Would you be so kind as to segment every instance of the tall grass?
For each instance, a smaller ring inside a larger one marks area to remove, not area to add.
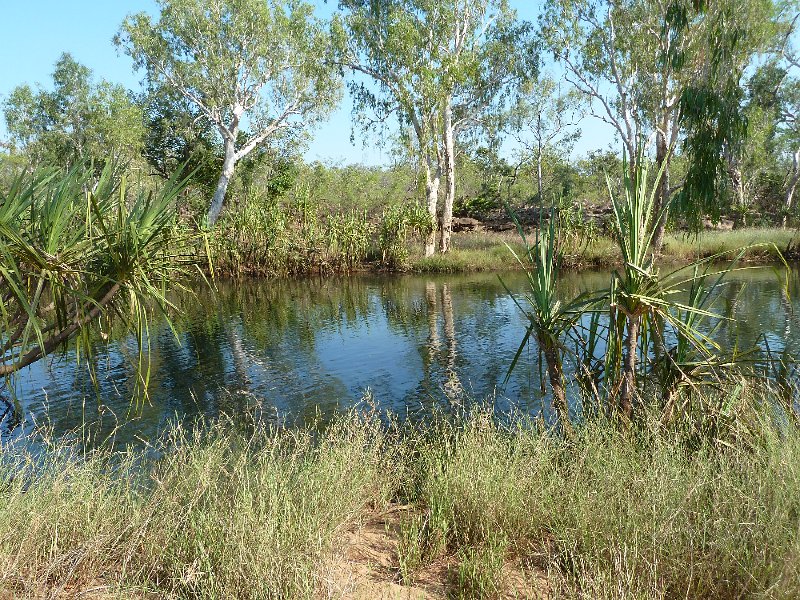
[[[739,399],[744,411],[716,436],[697,438],[694,422],[663,427],[657,419],[643,419],[641,428],[626,431],[602,419],[581,424],[570,439],[558,438],[525,418],[498,421],[481,409],[468,416],[388,429],[372,417],[344,416],[325,429],[238,431],[226,423],[193,433],[178,429],[155,458],[133,453],[83,452],[79,447],[56,443],[46,453],[34,455],[8,447],[0,471],[0,592],[19,598],[70,595],[105,586],[111,597],[208,598],[326,598],[337,589],[333,565],[350,530],[392,501],[406,505],[394,567],[382,572],[388,587],[398,580],[423,586],[429,564],[446,565],[441,582],[451,598],[488,598],[509,595],[521,578],[525,597],[578,598],[796,598],[800,593],[800,434],[794,425],[780,425],[763,408],[771,396],[751,388]],[[759,427],[739,427],[749,419]]]
[[[421,535],[443,543],[419,542],[420,547],[434,549],[420,563],[436,561],[441,555],[486,552],[491,557],[501,543],[506,560],[524,572],[544,574],[551,597],[578,598],[796,598],[800,592],[800,537],[797,530],[800,438],[796,430],[781,435],[768,430],[756,445],[729,445],[724,451],[712,443],[690,450],[677,430],[654,429],[634,438],[603,421],[580,428],[578,437],[566,442],[518,425],[506,429],[480,414],[460,427],[442,429],[421,453],[426,459],[418,462],[419,495],[415,499],[430,526]],[[483,568],[493,571],[489,558]]]
[[[324,584],[324,559],[340,529],[360,518],[370,508],[386,502],[390,491],[391,459],[382,454],[383,435],[374,420],[341,419],[323,432],[308,430],[277,433],[261,428],[246,436],[220,424],[202,432],[174,431],[161,459],[142,466],[142,455],[105,453],[79,454],[74,447],[60,445],[38,458],[22,454],[5,457],[0,478],[0,587],[19,597],[31,597],[104,585],[115,591],[175,598],[311,598]]]

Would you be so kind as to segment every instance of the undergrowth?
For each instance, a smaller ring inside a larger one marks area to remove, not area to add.
[[[0,592],[16,597],[54,597],[103,585],[117,597],[212,598],[303,598],[331,596],[331,564],[342,546],[345,533],[394,502],[409,505],[398,535],[397,580],[409,585],[431,564],[445,562],[447,592],[455,598],[494,598],[508,593],[510,573],[519,573],[546,598],[799,598],[800,594],[800,434],[794,425],[753,416],[746,428],[735,423],[699,444],[691,422],[666,428],[649,417],[630,430],[602,420],[580,425],[570,439],[558,437],[530,418],[496,420],[487,410],[476,410],[472,415],[420,424],[387,425],[374,416],[353,413],[323,427],[280,430],[258,427],[245,434],[229,423],[173,431],[157,448],[143,452],[86,451],[65,441],[52,442],[46,451],[5,448],[0,471]]]

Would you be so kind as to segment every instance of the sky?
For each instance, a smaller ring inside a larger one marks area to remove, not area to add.
[[[0,101],[4,100],[15,87],[23,83],[48,85],[55,62],[63,52],[70,52],[76,60],[90,68],[96,78],[118,83],[138,92],[142,75],[133,71],[131,60],[114,47],[112,39],[127,14],[143,11],[158,14],[155,0],[31,0],[26,2],[0,0],[4,23],[0,31]],[[346,92],[341,104],[328,121],[314,131],[305,154],[306,160],[339,163],[387,164],[391,161],[390,148],[381,148],[370,139],[365,140],[360,132],[356,132],[355,141],[351,143],[351,116],[352,104]],[[581,124],[583,134],[574,151],[578,156],[591,149],[607,147],[613,140],[612,132],[595,120],[587,117]],[[539,0],[509,0],[521,19],[535,20],[539,11]],[[329,15],[337,1],[311,0],[317,5],[320,16]],[[6,136],[5,123],[0,123],[0,140]]]

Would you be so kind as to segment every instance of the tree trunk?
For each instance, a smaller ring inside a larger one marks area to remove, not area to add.
[[[432,167],[431,161],[427,160],[425,165],[426,177],[426,197],[427,209],[433,225],[432,231],[427,235],[425,243],[425,257],[431,256],[435,253],[437,226],[437,215],[440,180],[440,169]]]
[[[538,130],[539,134],[537,138],[537,177],[538,203],[540,207],[543,206],[543,185],[542,162],[542,146],[541,133],[542,129],[541,118],[541,112],[538,115]]]
[[[455,193],[455,150],[451,102],[448,97],[446,104],[444,114],[444,151],[446,163],[446,191],[444,205],[442,215],[442,225],[440,249],[442,253],[448,252],[450,248],[450,241],[452,229],[452,218]]]
[[[563,365],[557,349],[550,340],[540,338],[539,343],[544,355],[547,366],[549,380],[553,394],[553,405],[565,430],[571,429],[571,424],[564,383],[563,378]]]
[[[629,421],[633,418],[633,402],[636,386],[636,369],[637,351],[640,323],[640,318],[637,316],[629,315],[627,318],[627,337],[625,343],[625,355],[623,358],[623,377],[620,390],[619,407],[624,417]]]
[[[793,197],[800,179],[800,148],[793,154],[793,169],[791,178],[790,178],[785,198],[784,213],[782,221],[782,225],[784,229],[787,227],[788,215],[791,210],[793,202]]]
[[[222,171],[208,211],[208,225],[213,226],[217,220],[221,211],[228,186],[233,176],[236,162],[234,141],[226,139],[224,146],[225,154]]]
[[[737,225],[742,226],[746,226],[746,201],[744,192],[743,179],[741,170],[736,162],[731,158],[729,158],[728,173],[733,187],[735,191],[737,207],[738,208],[737,213],[740,217],[737,221]]]
[[[669,164],[670,156],[665,135],[669,123],[664,123],[664,131],[657,134],[656,147],[656,168],[660,171],[663,165],[663,170],[658,186],[656,197],[654,204],[654,210],[657,220],[654,224],[653,253],[657,255],[661,254],[668,216],[669,196]]]

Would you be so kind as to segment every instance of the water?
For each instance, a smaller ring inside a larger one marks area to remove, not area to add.
[[[97,389],[92,384],[85,364],[77,365],[72,352],[45,359],[18,376],[13,385],[24,412],[21,424],[5,418],[4,436],[16,437],[45,422],[58,434],[90,422],[96,423],[101,438],[115,430],[118,445],[136,444],[154,437],[172,420],[256,411],[265,418],[297,422],[330,415],[360,401],[368,389],[379,408],[403,415],[424,415],[435,409],[450,410],[472,399],[489,399],[499,411],[549,412],[547,402],[542,400],[536,348],[529,346],[506,384],[507,371],[524,333],[525,320],[495,274],[476,274],[463,276],[364,276],[345,278],[220,283],[216,294],[198,285],[198,293],[175,298],[183,315],[173,320],[178,339],[163,322],[155,328],[152,341],[152,366],[148,399],[130,405],[135,383],[135,346],[129,338],[97,346],[94,366],[99,376]],[[763,267],[733,274],[714,308],[729,316],[712,334],[721,346],[745,348],[766,339],[774,352],[800,345],[800,333],[795,312],[800,306],[800,277],[791,274],[788,300],[783,294],[778,270]],[[564,296],[607,286],[609,273],[590,271],[565,275],[562,287]],[[502,276],[511,291],[524,292],[525,280],[520,272]]]

